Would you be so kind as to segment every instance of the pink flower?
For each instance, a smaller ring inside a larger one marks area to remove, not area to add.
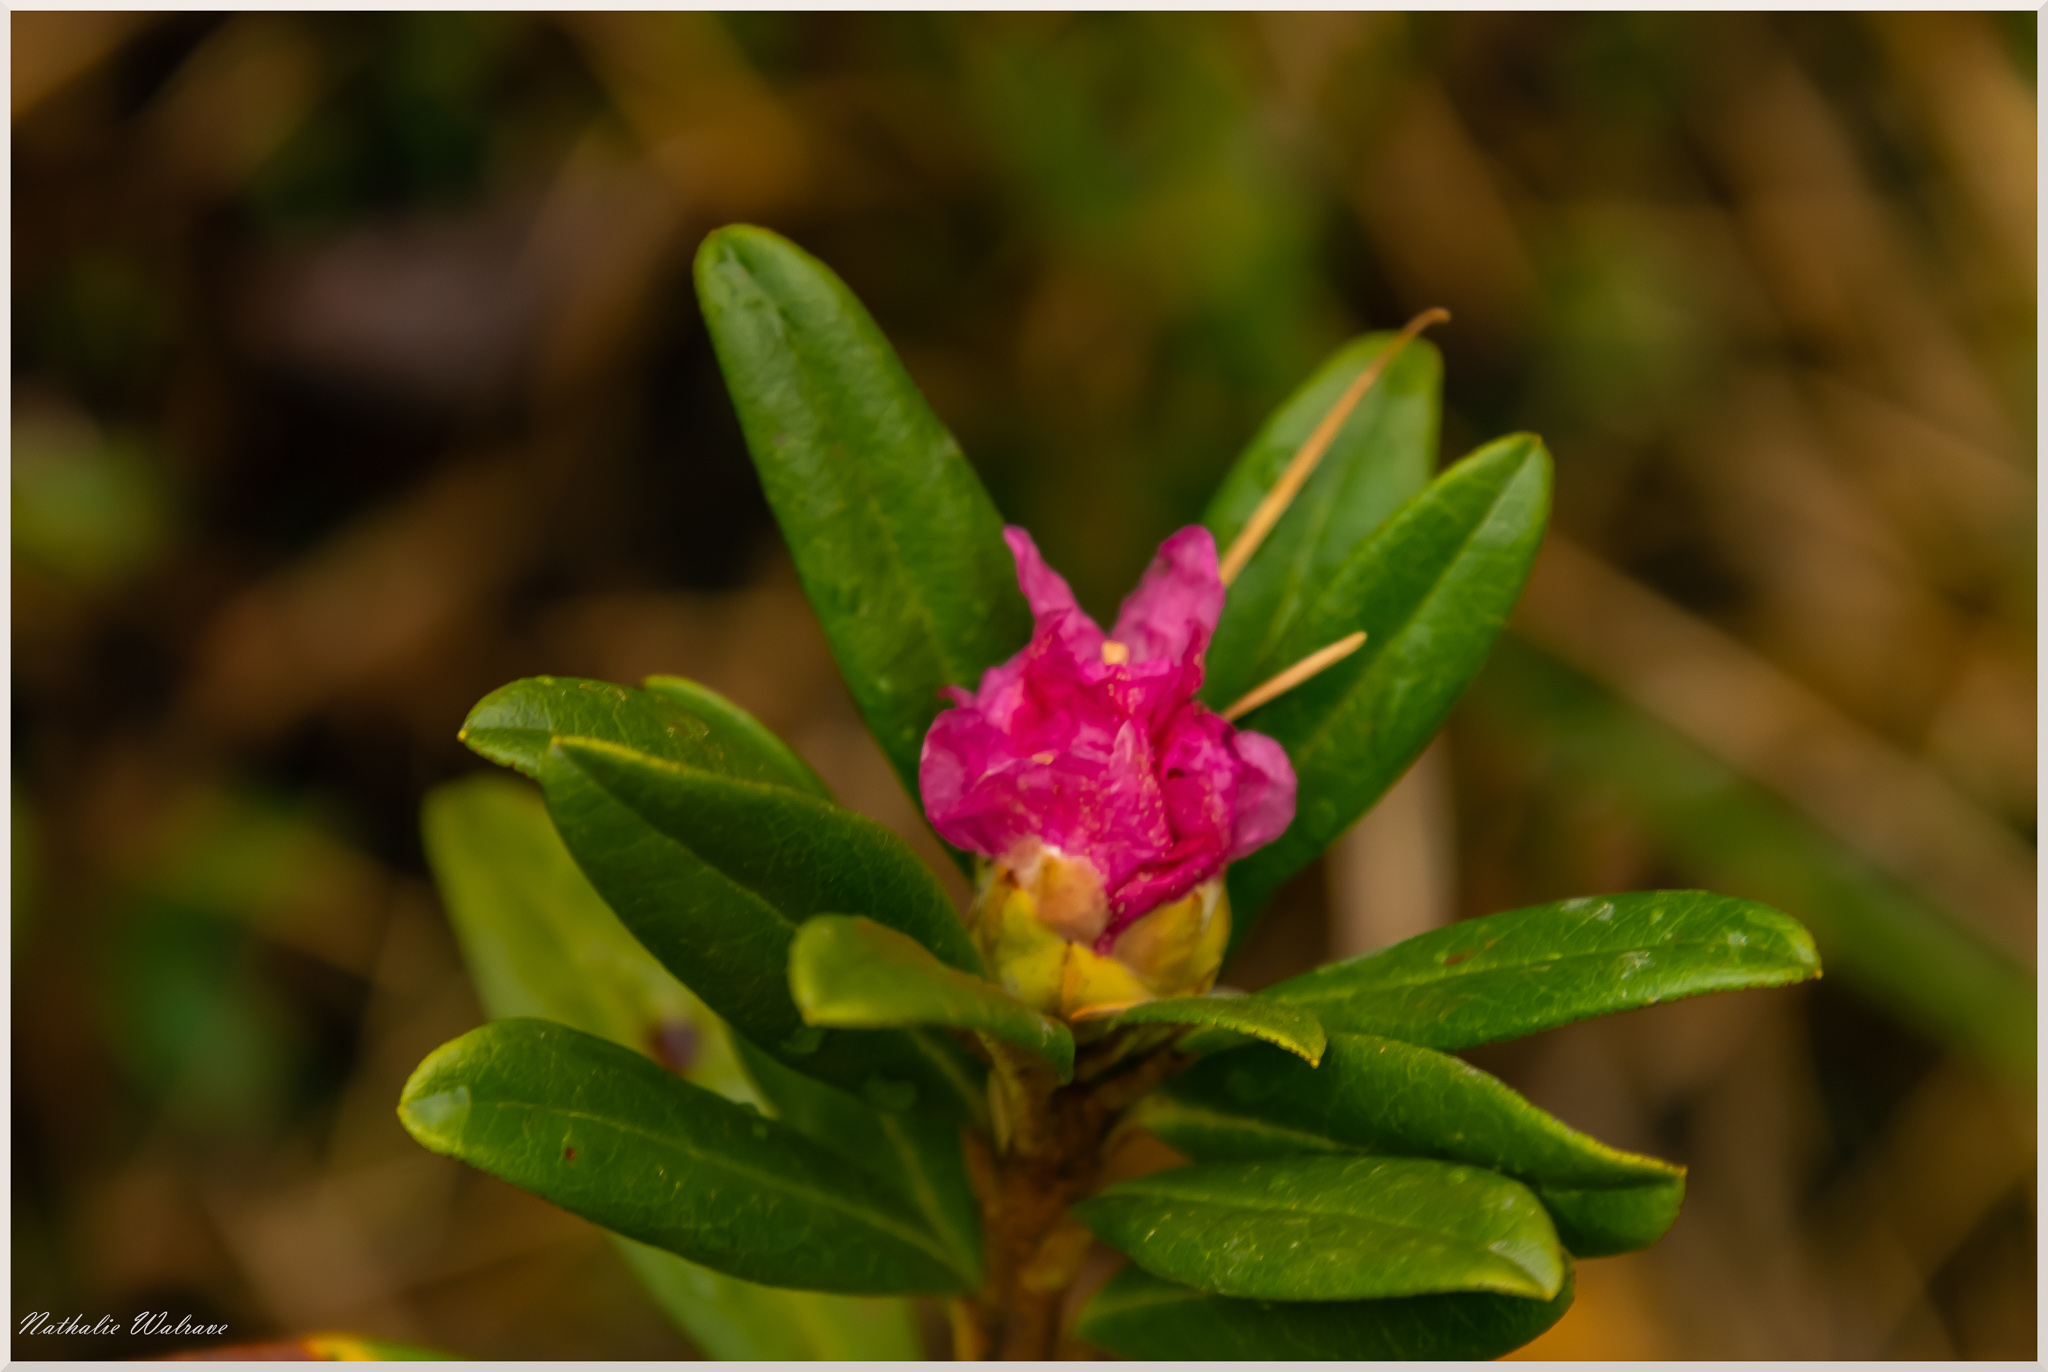
[[[927,813],[942,838],[1019,873],[1033,872],[1047,853],[1084,864],[1092,889],[1043,917],[1105,954],[1132,920],[1185,896],[1234,861],[1282,834],[1294,816],[1296,781],[1285,752],[1273,738],[1235,728],[1193,697],[1203,681],[1203,659],[1225,599],[1213,537],[1196,525],[1167,538],[1107,636],[1077,605],[1065,581],[1045,565],[1028,533],[1014,526],[1004,530],[1036,621],[1032,641],[1013,658],[985,672],[978,693],[947,687],[953,706],[939,714],[925,740],[919,776]]]

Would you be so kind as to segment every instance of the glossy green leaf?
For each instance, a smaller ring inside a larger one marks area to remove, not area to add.
[[[1015,653],[1029,638],[1031,622],[1001,530],[1003,520],[954,440],[928,406],[866,310],[830,269],[780,236],[740,224],[709,235],[696,257],[697,292],[748,446],[805,588],[863,717],[913,797],[924,736],[942,704],[937,691],[948,684],[974,686],[983,670]]]
[[[593,890],[558,839],[537,789],[498,773],[480,773],[429,791],[422,808],[422,833],[427,859],[484,1008],[494,1018],[541,1016],[646,1052],[666,1021],[689,1021],[695,998],[642,949]]]
[[[1520,434],[1487,445],[1452,467],[1357,547],[1294,620],[1272,658],[1290,664],[1356,630],[1369,635],[1359,651],[1243,718],[1242,725],[1274,737],[1286,747],[1298,780],[1297,815],[1283,836],[1231,867],[1232,948],[1239,946],[1266,900],[1284,879],[1320,854],[1398,779],[1437,731],[1457,698],[1480,666],[1522,589],[1548,517],[1551,463],[1539,439]]]
[[[1271,1042],[1313,1064],[1319,1060],[1325,1048],[1325,1031],[1314,1015],[1297,1006],[1250,997],[1213,995],[1162,999],[1143,1003],[1118,1013],[1109,1023],[1113,1027],[1142,1024],[1172,1024],[1227,1031]]]
[[[1233,1104],[1212,1105],[1161,1090],[1142,1099],[1126,1118],[1129,1124],[1146,1129],[1175,1150],[1196,1161],[1233,1161],[1323,1153],[1340,1154],[1361,1151],[1316,1130],[1295,1127],[1252,1113]]]
[[[1553,1225],[1538,1200],[1519,1183],[1484,1170],[1432,1161],[1344,1156],[1302,1157],[1193,1165],[1114,1185],[1072,1210],[1096,1235],[1157,1276],[1218,1294],[1266,1300],[1359,1300],[1459,1290],[1487,1290],[1547,1300],[1557,1293],[1565,1269]]]
[[[1812,938],[1794,919],[1756,902],[1698,891],[1654,891],[1576,899],[1464,921],[1424,933],[1373,954],[1326,966],[1273,986],[1259,996],[1312,1009],[1328,1028],[1384,1035],[1438,1049],[1453,1050],[1521,1036],[1567,1023],[1709,992],[1792,984],[1821,975]]]
[[[425,1060],[407,1083],[398,1111],[405,1128],[428,1150],[471,1164],[621,1234],[749,1281],[858,1294],[959,1291],[968,1284],[945,1248],[890,1190],[790,1128],[675,1076],[644,1057],[593,1036],[539,1019],[497,1020],[444,1045]]]
[[[737,1099],[751,1096],[748,1082],[707,1009],[636,941],[591,886],[557,835],[537,788],[499,773],[480,773],[429,791],[421,810],[425,853],[483,1007],[492,1018],[540,1017],[568,1025],[660,1059],[676,1057],[665,1038],[687,1046],[688,1064],[672,1063],[700,1085]]]
[[[723,775],[798,790],[829,800],[831,795],[817,775],[774,735],[729,701],[680,678],[650,678],[650,690],[634,690],[603,681],[543,676],[517,680],[489,694],[473,708],[457,737],[482,756],[536,778],[547,748],[554,737],[587,737],[618,744],[655,757]]]
[[[956,909],[935,876],[903,841],[875,820],[814,797],[673,763],[594,739],[558,740],[557,751],[634,812],[730,880],[761,898],[792,922],[822,911],[867,915],[902,932],[952,967],[979,974],[983,964]]]
[[[1555,1324],[1572,1304],[1575,1283],[1569,1270],[1556,1296],[1547,1301],[1485,1292],[1460,1292],[1366,1301],[1322,1302],[1253,1301],[1210,1294],[1164,1280],[1133,1266],[1116,1273],[1083,1311],[1074,1330],[1080,1339],[1123,1357],[1161,1360],[1361,1361],[1493,1359],[1525,1345]]]
[[[914,1030],[824,1030],[805,1025],[788,993],[788,949],[800,921],[828,909],[870,912],[924,935],[964,964],[979,964],[938,882],[897,839],[872,821],[787,790],[721,778],[592,740],[557,740],[543,761],[542,780],[550,815],[577,863],[636,938],[738,1032],[799,1070],[846,1087],[882,1108],[932,1110],[973,1119],[983,1107],[978,1064],[939,1032]]]
[[[966,1166],[959,1127],[946,1120],[915,1113],[895,1114],[875,1109],[848,1093],[790,1069],[743,1040],[735,1040],[739,1057],[772,1114],[814,1141],[841,1154],[886,1185],[915,1210],[952,1255],[953,1265],[979,1283],[984,1259],[979,1205]]]
[[[1363,649],[1246,717],[1243,724],[1274,736],[1287,747],[1299,784],[1296,820],[1282,837],[1231,869],[1232,907],[1243,914],[1233,931],[1233,948],[1248,934],[1255,913],[1281,881],[1321,852],[1392,784],[1426,744],[1481,663],[1520,592],[1547,520],[1551,464],[1539,440],[1522,434],[1489,444],[1447,471],[1359,546],[1293,621],[1273,660],[1289,664],[1357,629],[1368,634]]]
[[[844,1028],[936,1026],[979,1032],[1043,1055],[1052,1062],[1062,1083],[1072,1078],[1074,1039],[1066,1025],[1037,1012],[992,983],[945,966],[915,940],[866,918],[820,915],[802,924],[791,947],[789,978],[792,995],[807,1024]]]
[[[820,777],[789,745],[744,709],[708,687],[682,677],[657,674],[644,679],[642,686],[644,693],[685,710],[708,724],[727,752],[742,759],[749,770],[725,767],[729,774],[786,785],[830,800],[832,793]]]
[[[722,1025],[626,931],[579,870],[558,837],[536,788],[501,774],[483,773],[438,787],[425,798],[422,827],[427,856],[485,1011],[495,1019],[538,1015],[656,1056],[697,1084],[744,1103],[759,1098]],[[843,1296],[759,1286],[613,1234],[608,1236],[651,1295],[704,1353],[718,1359],[908,1359],[920,1356],[920,1340],[908,1305],[900,1299]]]
[[[1352,1150],[1379,1155],[1432,1158],[1486,1167],[1525,1182],[1544,1201],[1568,1250],[1583,1258],[1642,1249],[1662,1236],[1676,1217],[1684,1192],[1684,1169],[1659,1160],[1610,1149],[1533,1106],[1499,1080],[1449,1055],[1384,1038],[1333,1031],[1323,1062],[1316,1069],[1262,1044],[1206,1059],[1170,1082],[1162,1093],[1168,1105],[1141,1118],[1165,1142],[1198,1160],[1232,1160]]]
[[[1294,621],[1328,584],[1358,543],[1426,485],[1435,467],[1441,383],[1441,358],[1427,341],[1415,340],[1398,355],[1361,399],[1297,496],[1232,585],[1207,660],[1208,697],[1224,705],[1291,664],[1275,656]],[[1224,552],[1314,429],[1362,370],[1378,358],[1397,335],[1385,331],[1352,339],[1268,418],[1219,487],[1203,519]]]
[[[609,1236],[634,1275],[707,1358],[724,1361],[904,1361],[922,1358],[923,1350],[911,1303],[903,1298],[846,1296],[814,1291],[797,1291],[745,1282],[618,1235]]]

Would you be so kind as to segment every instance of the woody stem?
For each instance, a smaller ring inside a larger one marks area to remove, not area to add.
[[[982,1209],[987,1279],[981,1292],[954,1305],[955,1356],[962,1359],[1047,1360],[1059,1356],[1063,1304],[1093,1237],[1067,1214],[1069,1206],[1094,1191],[1103,1167],[1102,1145],[1119,1114],[1187,1060],[1170,1052],[1155,1055],[1127,1071],[1099,1082],[1058,1086],[1044,1062],[1005,1045],[990,1044],[1006,1128],[999,1140],[971,1132],[966,1137],[969,1168]]]

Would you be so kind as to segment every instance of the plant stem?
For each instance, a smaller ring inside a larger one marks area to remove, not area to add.
[[[1069,1206],[1094,1191],[1103,1169],[1102,1144],[1119,1114],[1187,1060],[1167,1051],[1141,1060],[1130,1069],[1101,1081],[1058,1087],[1042,1060],[1000,1044],[991,1044],[994,1090],[1003,1097],[995,1112],[1005,1126],[995,1141],[974,1132],[966,1137],[968,1164],[982,1208],[987,1274],[983,1291],[953,1306],[955,1354],[959,1359],[1050,1360],[1059,1354],[1061,1307],[1093,1239],[1088,1230],[1066,1214]]]

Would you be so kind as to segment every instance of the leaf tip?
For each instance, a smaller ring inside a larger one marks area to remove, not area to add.
[[[1803,968],[1809,971],[1812,979],[1819,979],[1823,974],[1823,966],[1816,942],[1810,931],[1796,921],[1791,921],[1795,934],[1792,944],[1794,960]]]
[[[700,274],[722,259],[733,255],[735,240],[749,230],[757,231],[753,225],[741,222],[722,226],[707,233],[699,245],[695,258],[696,268]]]
[[[754,268],[763,254],[807,256],[789,239],[765,227],[743,222],[736,222],[711,231],[700,244],[693,265],[693,273],[699,289],[700,300],[707,304],[712,293],[708,288],[718,272],[737,271],[750,277],[755,274]]]
[[[463,1052],[471,1036],[466,1035],[441,1046],[422,1060],[402,1089],[396,1112],[402,1126],[415,1141],[433,1152],[445,1154],[452,1152],[466,1124],[472,1100],[467,1083],[451,1080],[451,1062]]]
[[[1062,1085],[1072,1083],[1076,1053],[1076,1040],[1070,1027],[1066,1024],[1048,1017],[1046,1022],[1051,1026],[1052,1038],[1049,1055]]]
[[[1501,1286],[1509,1294],[1548,1301],[1556,1297],[1565,1280],[1566,1266],[1562,1251],[1554,1241],[1549,1244],[1532,1244],[1525,1242],[1502,1242],[1489,1245],[1493,1252],[1506,1261],[1511,1273]]]

